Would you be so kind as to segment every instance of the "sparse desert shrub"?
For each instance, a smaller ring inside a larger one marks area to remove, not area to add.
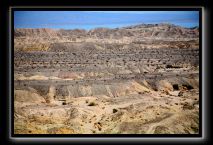
[[[154,132],[156,134],[162,134],[169,133],[169,129],[167,127],[163,126],[157,126]]]
[[[171,65],[166,65],[166,68],[173,68],[173,66]]]
[[[173,84],[173,89],[175,90],[179,90],[179,88],[178,84]]]
[[[50,100],[46,100],[46,103],[50,103]]]
[[[98,105],[94,102],[90,102],[88,105],[89,106],[93,106]]]
[[[181,96],[183,96],[183,91],[180,91],[178,94],[179,98]]]
[[[196,133],[198,133],[199,129],[197,126],[191,126],[191,129]]]
[[[166,64],[166,68],[182,68],[179,66],[167,65]]]
[[[194,109],[194,106],[192,104],[186,103],[185,103],[182,108],[184,109],[182,110],[190,110]]]
[[[193,87],[192,86],[187,84],[184,84],[181,86],[185,87],[189,90],[193,89]]]
[[[113,111],[113,113],[116,113],[118,110],[114,108]]]
[[[94,130],[91,132],[96,133],[96,131]]]
[[[138,94],[144,94],[142,92],[138,92]]]

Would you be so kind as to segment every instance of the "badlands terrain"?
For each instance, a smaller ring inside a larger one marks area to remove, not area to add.
[[[133,26],[112,29],[104,28],[98,28],[86,31],[79,29],[70,30],[54,29],[14,29],[14,133],[17,134],[198,134],[199,130],[199,31],[197,27],[191,28],[185,28],[169,24],[142,24]]]

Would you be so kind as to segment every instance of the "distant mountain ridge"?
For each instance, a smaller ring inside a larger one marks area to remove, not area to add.
[[[87,31],[83,29],[75,29],[71,30],[59,29],[39,28],[34,29],[28,28],[19,28],[14,30],[14,36],[17,37],[51,37],[55,38],[68,37],[74,38],[85,37],[91,37],[108,38],[112,38],[133,37],[146,37],[173,38],[198,38],[199,36],[199,27],[187,28],[182,27],[171,24],[140,24],[138,25],[130,26],[119,28],[110,29],[108,28],[97,28]]]

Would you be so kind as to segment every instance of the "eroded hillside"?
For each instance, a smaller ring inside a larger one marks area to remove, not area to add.
[[[142,24],[140,25],[114,29],[100,28],[87,31],[78,29],[74,30],[32,29],[15,29],[14,33],[14,75],[15,133],[20,134],[83,134],[87,133],[91,134],[100,133],[112,134],[116,133],[163,134],[194,134],[199,132],[199,125],[199,33],[198,28],[183,28],[178,26],[167,24]]]

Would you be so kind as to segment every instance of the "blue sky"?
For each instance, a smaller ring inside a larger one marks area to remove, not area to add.
[[[170,23],[181,26],[186,27],[190,27],[199,26],[199,11],[14,11],[14,28],[43,28],[66,29],[84,29],[89,30],[98,27],[114,28],[140,24],[143,23],[149,24],[158,23]]]

